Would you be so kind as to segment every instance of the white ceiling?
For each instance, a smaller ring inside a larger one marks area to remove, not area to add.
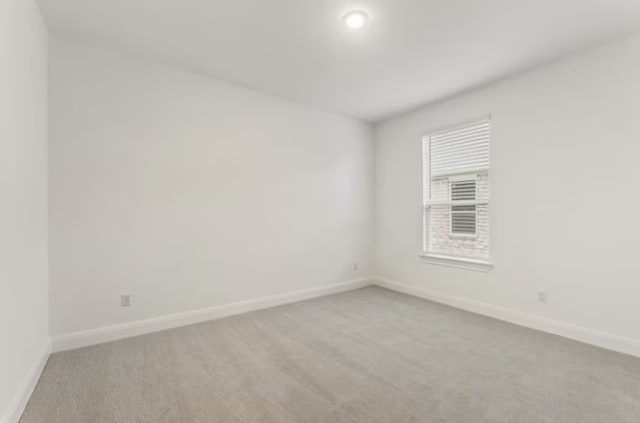
[[[108,47],[138,54],[241,85],[374,122],[483,84],[640,28],[640,0],[38,0],[51,30]],[[369,25],[360,32],[349,32],[340,21],[340,15],[353,8],[365,9],[372,16]]]

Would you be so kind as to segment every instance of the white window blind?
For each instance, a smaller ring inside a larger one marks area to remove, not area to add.
[[[489,179],[490,157],[490,120],[484,119],[430,134],[423,139],[423,177],[424,190],[423,225],[423,249],[425,254],[438,257],[488,262],[489,258]]]

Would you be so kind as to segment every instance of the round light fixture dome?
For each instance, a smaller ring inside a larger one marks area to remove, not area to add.
[[[359,29],[365,26],[368,21],[368,15],[362,11],[356,10],[348,13],[343,17],[343,21],[346,26],[351,29]]]

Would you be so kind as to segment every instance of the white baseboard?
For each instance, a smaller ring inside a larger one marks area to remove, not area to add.
[[[112,341],[203,322],[257,310],[360,288],[367,286],[372,283],[371,278],[360,279],[327,285],[255,299],[180,313],[144,320],[83,331],[52,337],[52,352],[59,352]]]
[[[599,331],[555,320],[545,318],[489,304],[450,295],[379,277],[372,278],[375,285],[410,295],[418,297],[501,320],[518,325],[557,335],[606,349],[640,357],[640,340]]]
[[[379,277],[359,279],[266,297],[149,319],[62,335],[53,337],[51,349],[55,352],[64,351],[188,325],[299,301],[360,288],[373,284],[399,292],[455,307],[461,309],[537,330],[557,335],[618,352],[640,357],[640,340],[616,335],[505,308],[443,293]]]
[[[18,423],[31,396],[40,378],[51,352],[51,346],[48,340],[46,344],[42,349],[38,361],[33,365],[17,392],[13,400],[5,412],[4,416],[0,419],[0,423]]]

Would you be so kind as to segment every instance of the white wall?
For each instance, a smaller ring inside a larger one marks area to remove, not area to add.
[[[640,340],[640,269],[637,256],[640,249],[640,201],[638,196],[640,179],[640,34],[632,37],[388,121],[377,126],[377,272],[381,277],[446,296],[455,296],[617,335]],[[491,245],[494,270],[485,273],[427,264],[417,257],[421,247],[421,136],[429,130],[483,116],[492,114],[491,223]],[[549,299],[547,305],[536,301],[539,289],[548,291]]]
[[[51,43],[50,217],[51,237],[51,324],[53,336],[288,292],[369,276],[372,270],[374,149],[372,127],[354,120],[129,57],[121,56],[57,36]],[[120,293],[132,294],[132,307],[120,307]]]
[[[31,0],[0,0],[0,422],[10,421],[16,418],[24,390],[48,347],[47,264],[47,188],[46,171],[47,149],[47,43],[48,35],[35,2]]]

